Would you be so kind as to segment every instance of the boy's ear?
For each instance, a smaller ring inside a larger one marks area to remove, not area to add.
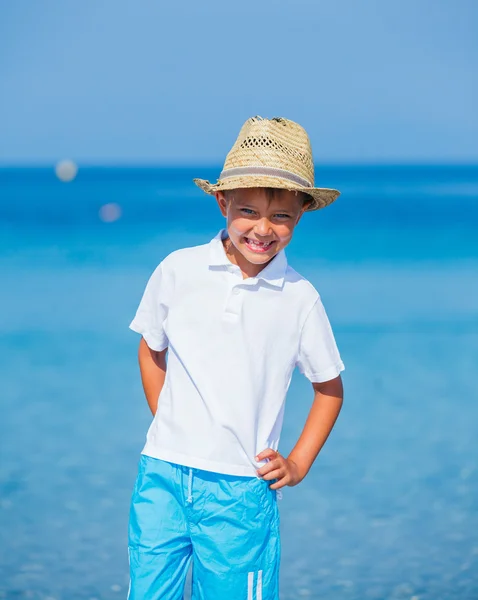
[[[215,197],[221,212],[224,217],[227,217],[227,202],[223,192],[215,192]]]
[[[302,216],[306,211],[308,206],[311,204],[312,200],[309,196],[306,196],[306,198],[304,201],[303,205],[297,218],[296,224],[299,222],[302,217]]]
[[[296,225],[298,224],[303,215],[307,208],[307,204],[303,206],[300,211],[296,221]]]

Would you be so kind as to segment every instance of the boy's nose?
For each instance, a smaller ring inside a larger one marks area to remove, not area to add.
[[[265,218],[263,218],[256,222],[255,228],[255,232],[259,235],[264,236],[270,235],[272,232],[271,225],[268,219],[264,217]]]

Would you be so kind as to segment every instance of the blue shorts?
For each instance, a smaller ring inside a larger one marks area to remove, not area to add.
[[[132,496],[129,529],[130,590],[128,600],[182,600],[188,568],[192,560],[192,600],[279,600],[278,586],[280,553],[279,518],[275,491],[269,488],[270,483],[259,478],[231,476],[186,467],[141,455],[138,475]]]

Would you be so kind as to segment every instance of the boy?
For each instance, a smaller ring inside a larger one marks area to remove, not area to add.
[[[326,313],[315,288],[288,266],[284,251],[303,212],[325,207],[338,197],[338,191],[314,187],[313,160],[308,136],[302,127],[289,120],[254,117],[244,124],[217,183],[194,180],[201,189],[215,196],[227,226],[209,244],[180,250],[168,255],[151,275],[131,328],[142,335],[139,350],[140,371],[146,398],[154,417],[141,458],[131,506],[129,532],[130,600],[178,600],[183,597],[185,578],[191,559],[193,563],[193,600],[277,600],[280,547],[276,490],[298,484],[305,476],[330,433],[341,408],[343,395],[340,372],[344,369]],[[287,459],[278,452],[286,392],[296,364],[313,384],[314,400],[302,434]]]

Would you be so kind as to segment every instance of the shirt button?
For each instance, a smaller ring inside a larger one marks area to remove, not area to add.
[[[238,288],[234,288],[233,290],[233,294],[236,295],[240,294],[240,289]]]

